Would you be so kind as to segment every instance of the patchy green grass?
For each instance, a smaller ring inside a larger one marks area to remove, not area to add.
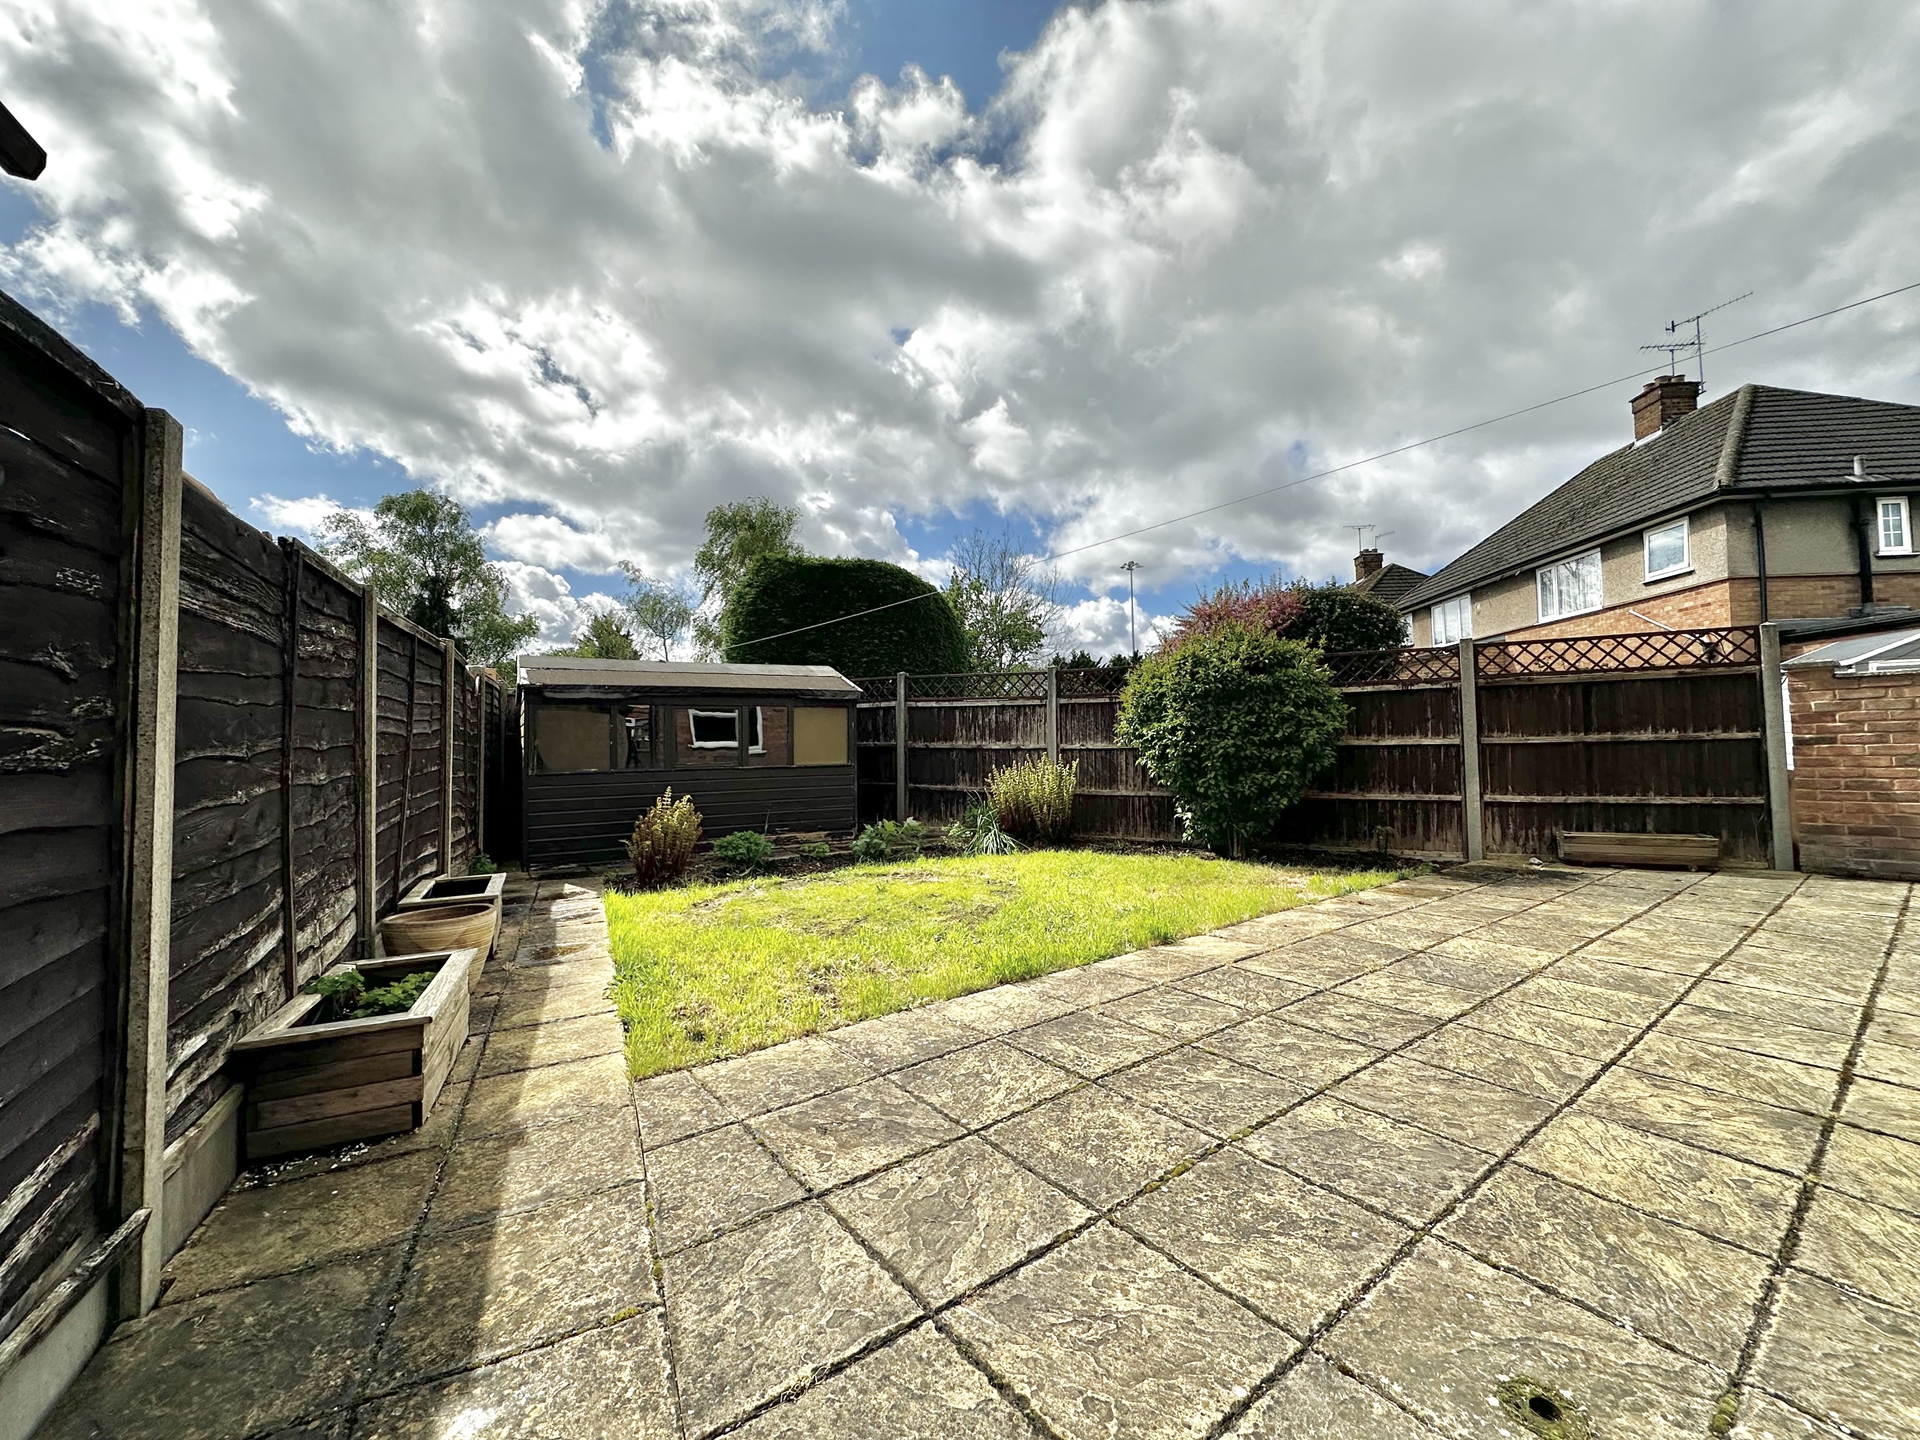
[[[1007,856],[947,857],[886,866],[861,866],[788,881],[749,879],[634,895],[607,892],[605,902],[616,976],[612,993],[627,1029],[627,1055],[635,1077],[762,1048],[790,1038],[1006,982],[1028,978],[1395,879],[1395,871],[1321,873],[1184,854],[1121,854],[1035,850]]]

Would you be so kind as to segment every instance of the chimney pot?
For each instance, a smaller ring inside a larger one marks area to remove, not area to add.
[[[1383,569],[1383,554],[1379,549],[1369,547],[1361,550],[1356,557],[1354,564],[1356,582],[1362,581]]]
[[[1632,401],[1635,441],[1643,440],[1660,432],[1675,420],[1695,410],[1700,387],[1699,382],[1674,374],[1650,380]]]

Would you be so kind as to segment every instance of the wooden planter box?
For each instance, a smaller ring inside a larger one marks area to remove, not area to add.
[[[474,876],[457,876],[447,873],[416,883],[397,903],[396,909],[406,909],[422,905],[490,901],[498,905],[503,901],[506,872],[496,872],[490,875]]]
[[[234,1046],[232,1062],[245,1082],[244,1141],[247,1160],[401,1133],[423,1125],[469,1032],[469,973],[483,962],[478,950],[464,950],[361,961],[358,967],[371,982],[384,985],[419,970],[435,970],[435,979],[407,1013],[356,1020],[322,1021],[324,997],[299,994]]]

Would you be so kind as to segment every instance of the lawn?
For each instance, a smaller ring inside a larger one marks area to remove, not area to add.
[[[793,880],[748,879],[631,895],[607,891],[605,903],[616,975],[612,993],[627,1028],[627,1055],[635,1077],[762,1048],[804,1034],[1080,964],[1392,880],[1395,871],[1317,872],[1180,854],[1124,854],[1065,849],[995,857],[950,857],[845,869]]]

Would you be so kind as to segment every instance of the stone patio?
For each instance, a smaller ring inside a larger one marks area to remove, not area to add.
[[[161,1308],[117,1333],[42,1432],[47,1437],[791,1437],[1512,1437],[1920,1437],[1920,931],[1906,922],[1909,886],[1766,874],[1474,869],[1410,881],[628,1087],[597,895],[578,883],[519,881],[471,1041],[431,1123],[416,1135],[249,1176],[173,1263]]]

